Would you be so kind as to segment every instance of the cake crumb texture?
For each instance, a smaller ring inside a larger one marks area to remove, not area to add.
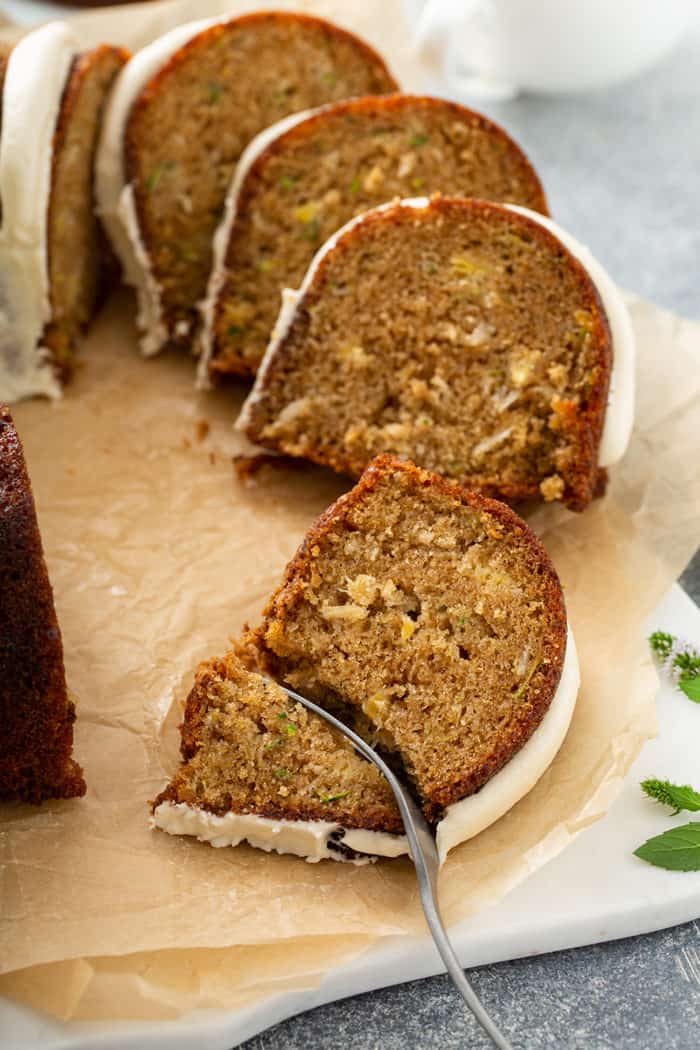
[[[128,57],[124,50],[106,45],[76,56],[71,67],[62,100],[53,142],[51,192],[48,210],[47,239],[51,318],[42,335],[42,345],[49,349],[54,367],[62,381],[68,379],[74,370],[77,346],[89,323],[107,283],[111,268],[105,238],[94,210],[94,161],[103,108],[112,82]]]
[[[501,128],[483,116],[460,105],[437,98],[397,95],[344,101],[307,118],[275,139],[253,163],[241,186],[225,259],[226,278],[215,307],[213,356],[209,367],[214,378],[223,372],[254,373],[262,357],[277,316],[282,288],[298,288],[316,249],[350,219],[387,200],[434,193],[515,203],[548,214],[540,180],[521,149]]]
[[[455,479],[474,490],[512,502],[559,499],[572,509],[582,510],[599,490],[598,452],[604,420],[612,358],[610,329],[596,289],[585,270],[557,239],[533,220],[494,203],[436,197],[422,208],[397,204],[368,213],[323,257],[282,338],[270,354],[245,407],[241,424],[251,440],[289,455],[305,457],[357,478],[374,455],[388,452]]]
[[[172,340],[189,343],[197,320],[196,304],[203,298],[211,265],[211,242],[235,165],[246,144],[263,129],[291,113],[352,96],[391,93],[398,87],[379,55],[357,37],[319,18],[281,12],[260,12],[211,26],[182,47],[149,83],[134,104],[125,132],[126,179],[133,185],[142,238],[149,254],[153,276],[160,289],[165,322]]]
[[[277,685],[246,669],[233,653],[201,664],[186,705],[181,744],[184,763],[171,782],[152,804],[154,809],[162,802],[184,803],[217,814],[252,814],[269,819],[336,822],[346,828],[361,828],[401,834],[403,826],[389,786],[375,767],[358,756],[350,742],[315,714],[289,698]]]
[[[414,787],[429,820],[438,820],[445,807],[478,790],[507,763],[537,728],[557,689],[565,654],[567,623],[561,587],[549,557],[527,525],[505,505],[470,492],[449,481],[389,456],[377,457],[356,486],[318,519],[287,569],[282,585],[265,608],[262,624],[244,637],[240,649],[243,658],[354,723],[356,730],[385,753]]]

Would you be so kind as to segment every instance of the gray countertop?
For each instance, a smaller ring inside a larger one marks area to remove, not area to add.
[[[700,33],[695,33],[657,69],[613,91],[588,96],[550,99],[527,97],[485,106],[466,99],[506,126],[525,148],[543,177],[553,216],[593,250],[619,284],[685,316],[700,318]],[[479,968],[470,973],[478,993],[516,1047],[531,1050],[628,1050],[695,1050],[700,1044],[700,925],[691,923],[665,931],[606,944]],[[445,977],[435,977],[336,1002],[280,1024],[245,1044],[246,1050],[334,1050],[341,1046],[359,1050],[402,1050],[406,1048],[485,1048],[489,1046]],[[681,581],[700,605],[700,557],[696,557]]]

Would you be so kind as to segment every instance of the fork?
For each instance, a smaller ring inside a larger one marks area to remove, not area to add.
[[[332,715],[292,689],[281,684],[282,690],[290,697],[322,718],[349,739],[360,753],[377,767],[388,782],[395,797],[404,826],[417,876],[422,907],[435,944],[449,975],[466,1004],[482,1028],[499,1050],[512,1050],[512,1046],[497,1028],[469,982],[454,951],[441,918],[438,901],[438,877],[440,865],[435,839],[418,805],[405,789],[385,762],[361,737]]]

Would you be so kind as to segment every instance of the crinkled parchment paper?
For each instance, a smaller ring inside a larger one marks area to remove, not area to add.
[[[327,862],[316,865],[243,847],[222,850],[147,830],[147,802],[161,788],[177,761],[177,721],[199,659],[224,652],[228,638],[255,617],[312,520],[348,483],[313,467],[265,472],[252,487],[236,481],[231,460],[244,441],[231,428],[246,387],[203,395],[193,392],[194,363],[184,355],[167,354],[146,362],[137,354],[130,293],[123,291],[110,302],[91,331],[79,376],[58,405],[37,401],[16,406],[16,421],[25,445],[63,634],[68,680],[77,702],[76,755],[85,768],[89,792],[84,799],[32,808],[13,804],[0,810],[0,991],[65,1018],[173,1017],[194,1006],[247,1006],[281,990],[314,986],[330,968],[355,956],[379,937],[424,929],[410,862],[397,860],[360,868]],[[630,303],[640,349],[638,422],[627,460],[615,470],[609,495],[578,517],[554,507],[538,510],[532,520],[560,571],[582,662],[583,684],[571,731],[556,761],[534,790],[496,825],[452,853],[442,874],[441,898],[450,923],[495,900],[565,847],[576,833],[604,814],[642,743],[654,732],[655,674],[646,653],[642,622],[694,550],[700,501],[700,374],[698,368],[700,328],[635,299]],[[252,5],[179,2],[76,17],[86,40],[142,41],[180,18],[217,10],[248,10]],[[398,4],[319,2],[296,5],[333,16],[381,46],[407,85],[419,87],[418,68],[407,62]]]

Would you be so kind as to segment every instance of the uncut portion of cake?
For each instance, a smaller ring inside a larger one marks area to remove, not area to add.
[[[386,455],[375,460],[352,491],[338,500],[312,527],[265,610],[262,625],[244,638],[238,650],[247,664],[291,686],[341,717],[382,752],[415,793],[436,830],[441,856],[494,821],[526,794],[552,761],[568,729],[578,691],[578,667],[559,582],[548,557],[532,532],[509,508]],[[188,703],[183,732],[184,767],[154,805],[155,825],[220,845],[246,840],[267,849],[348,859],[337,844],[365,854],[395,856],[407,850],[389,790],[376,773],[324,725],[230,658],[203,665]],[[264,823],[239,820],[241,814],[265,817]]]
[[[13,401],[38,394],[56,397],[74,369],[77,345],[93,314],[104,280],[107,266],[106,249],[93,208],[93,162],[103,106],[113,80],[126,59],[125,51],[105,45],[80,54],[77,40],[66,25],[55,22],[28,34],[10,53],[5,70],[2,97],[2,133],[0,141],[0,199],[2,203],[2,224],[0,228],[0,294],[4,305],[0,321],[0,400]]]
[[[153,825],[172,834],[192,834],[217,846],[236,845],[243,840],[265,850],[298,854],[314,861],[324,858],[362,862],[375,844],[387,855],[398,855],[407,849],[401,820],[390,789],[376,768],[358,756],[349,741],[313,713],[288,698],[279,686],[245,669],[234,654],[201,665],[186,705],[181,747],[184,763],[169,785],[153,803]]]
[[[8,408],[0,406],[0,617],[0,722],[2,726],[2,745],[0,749],[0,801],[18,800],[34,803],[53,798],[67,798],[83,795],[86,789],[81,769],[71,758],[75,712],[66,690],[61,637],[46,567],[31,488],[22,448]]]
[[[379,203],[419,192],[481,198],[523,205],[547,214],[546,200],[538,176],[517,144],[498,125],[465,107],[438,98],[398,95],[355,99],[287,118],[255,137],[238,164],[228,195],[225,216],[216,234],[213,267],[205,303],[200,380],[226,373],[254,374],[262,357],[278,313],[281,289],[298,287],[315,250],[348,220]]]
[[[290,455],[304,457],[357,477],[375,454],[389,452],[456,479],[474,490],[509,501],[561,499],[570,509],[581,510],[605,487],[604,468],[623,455],[632,425],[634,340],[624,301],[600,266],[561,229],[532,211],[485,202],[435,197],[390,203],[351,221],[316,253],[298,293],[288,293],[253,389],[237,424],[254,442]],[[611,405],[605,415],[613,366]]]
[[[211,241],[223,209],[226,191],[235,166],[245,146],[261,130],[287,114],[351,96],[391,93],[398,87],[381,58],[367,44],[331,23],[310,16],[281,12],[260,12],[229,20],[216,19],[184,25],[161,37],[136,55],[124,70],[112,101],[100,147],[97,172],[101,213],[124,267],[126,279],[138,289],[143,352],[154,353],[171,341],[190,346],[198,320],[197,305],[204,295],[211,266]]]

